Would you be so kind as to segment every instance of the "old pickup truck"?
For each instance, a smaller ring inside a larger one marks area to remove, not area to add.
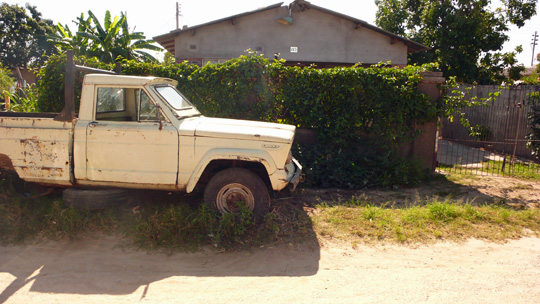
[[[25,181],[54,186],[69,187],[75,191],[79,189],[127,188],[193,192],[195,188],[204,189],[204,202],[222,213],[235,212],[238,202],[242,202],[257,216],[262,216],[268,211],[270,200],[269,191],[279,191],[289,186],[294,189],[301,179],[301,167],[290,153],[296,127],[290,125],[205,117],[178,91],[174,80],[164,78],[93,74],[88,74],[84,77],[78,116],[71,119],[59,119],[57,114],[0,112],[0,167],[14,171]]]

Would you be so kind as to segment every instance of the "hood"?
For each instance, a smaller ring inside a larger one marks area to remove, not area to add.
[[[291,144],[294,138],[295,126],[282,124],[253,121],[215,118],[200,117],[194,131],[194,135],[198,137],[208,137],[234,139],[247,140],[257,140],[271,142],[287,143]]]

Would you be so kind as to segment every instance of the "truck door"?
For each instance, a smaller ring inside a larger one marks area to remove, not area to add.
[[[88,181],[132,183],[147,184],[151,189],[153,185],[169,186],[177,184],[178,158],[178,146],[179,138],[177,129],[170,123],[165,121],[158,108],[142,88],[97,87],[95,94],[95,119],[88,124],[86,133],[86,173]]]

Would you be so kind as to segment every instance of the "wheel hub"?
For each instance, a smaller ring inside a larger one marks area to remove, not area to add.
[[[221,189],[217,195],[216,200],[216,205],[218,210],[222,213],[234,213],[239,211],[241,204],[245,205],[248,210],[253,211],[255,204],[254,197],[250,189],[245,186],[241,184],[236,183],[232,183],[225,186]]]

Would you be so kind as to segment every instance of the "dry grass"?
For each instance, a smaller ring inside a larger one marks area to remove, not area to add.
[[[497,242],[520,237],[532,233],[540,237],[540,209],[520,210],[514,210],[506,206],[494,205],[473,206],[449,199],[443,200],[436,199],[426,204],[397,209],[388,208],[366,204],[355,206],[354,201],[339,205],[331,206],[319,205],[312,218],[315,231],[322,237],[349,241],[353,243],[367,243],[382,242],[413,244],[434,242],[438,240],[455,241],[462,241],[472,238],[482,239]]]

